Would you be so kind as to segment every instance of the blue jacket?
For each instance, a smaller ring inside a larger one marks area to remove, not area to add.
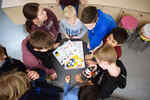
[[[92,50],[101,44],[102,41],[106,35],[110,32],[111,32],[112,29],[116,27],[117,27],[115,20],[112,18],[113,17],[109,15],[104,13],[100,10],[96,10],[98,11],[98,20],[95,27],[91,30],[88,30],[88,36],[90,44],[90,48],[88,49]]]
[[[69,83],[65,83],[64,89],[63,100],[78,100],[78,96],[79,88],[77,88],[75,87],[70,90],[70,84]]]

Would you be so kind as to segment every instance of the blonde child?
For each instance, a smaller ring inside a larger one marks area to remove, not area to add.
[[[76,38],[81,39],[87,32],[87,28],[82,23],[78,17],[77,19],[77,15],[74,7],[70,5],[64,8],[64,18],[61,20],[60,25],[60,32],[64,35],[65,35],[66,38]]]
[[[81,83],[82,82],[86,82],[83,80],[87,80],[91,83],[100,87],[100,93],[101,93],[99,97],[103,99],[109,97],[117,87],[121,88],[125,88],[126,84],[126,79],[127,75],[126,70],[123,64],[120,60],[117,60],[117,55],[115,49],[111,46],[107,44],[102,47],[97,49],[94,53],[94,56],[96,60],[95,66],[93,63],[88,65],[88,68],[95,67],[91,72],[89,70],[88,73],[83,73],[86,71],[84,71],[79,75],[76,76],[76,81]]]

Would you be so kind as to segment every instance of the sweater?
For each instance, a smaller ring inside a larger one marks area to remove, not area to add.
[[[119,87],[120,88],[125,88],[126,86],[126,82],[127,74],[126,69],[122,62],[119,60],[117,60],[116,63],[119,68],[120,66],[120,69],[121,71],[119,76],[117,77],[110,76],[109,72],[106,70],[104,70],[100,67],[98,67],[98,72],[97,70],[98,74],[94,77],[92,78],[92,82],[97,85],[99,85],[101,93],[100,91],[100,93],[99,97],[102,98],[106,98],[110,96],[113,92],[115,89]]]
[[[109,15],[104,13],[100,10],[96,10],[98,11],[98,19],[95,26],[92,30],[88,30],[88,35],[90,47],[89,49],[92,50],[94,49],[101,44],[102,41],[107,34],[110,33],[113,28],[117,27],[115,20]]]
[[[30,43],[28,41],[27,43],[27,47],[28,49],[35,57],[41,61],[43,65],[49,69],[53,68],[55,65],[54,64],[54,60],[56,60],[52,52],[53,52],[53,50],[49,50],[46,52],[34,51],[34,50]]]
[[[60,32],[64,34],[65,35],[66,34],[70,37],[75,36],[79,36],[77,37],[81,38],[86,34],[87,30],[87,29],[81,21],[80,21],[77,17],[76,22],[74,26],[72,26],[69,24],[68,23],[66,19],[62,19],[60,23]]]
[[[48,18],[44,23],[41,27],[40,25],[40,27],[35,24],[33,24],[31,28],[32,28],[32,31],[34,31],[38,29],[44,30],[44,31],[48,32],[53,36],[54,40],[56,40],[59,32],[59,23],[56,16],[53,12],[48,9],[45,8],[44,10],[46,11]]]

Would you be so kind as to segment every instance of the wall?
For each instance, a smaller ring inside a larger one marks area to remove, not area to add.
[[[150,5],[150,0],[88,0],[88,6],[89,4],[92,5],[97,6],[97,7],[102,9],[105,12],[110,14],[115,18],[116,18],[121,14],[119,13],[123,10],[121,9],[133,10],[128,12],[132,12],[132,15],[138,16],[139,19],[141,19],[141,14],[142,16],[142,21],[143,19],[145,23],[145,20],[150,19],[150,8],[149,3]],[[62,17],[62,12],[59,6],[55,4],[57,2],[54,0],[20,0],[23,2],[19,4],[21,5],[20,6],[8,8],[3,8],[4,12],[12,19],[15,24],[24,24],[25,20],[25,19],[22,13],[22,7],[25,3],[30,2],[37,2],[42,4],[42,6],[47,7],[53,10],[56,14],[59,19]],[[80,8],[82,9],[83,7],[81,4]],[[18,5],[17,2],[16,4]],[[144,12],[145,12],[147,13],[143,13]],[[144,14],[144,16],[142,15]]]

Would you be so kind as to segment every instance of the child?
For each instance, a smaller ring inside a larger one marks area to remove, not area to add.
[[[120,60],[117,60],[117,55],[115,50],[112,46],[108,45],[104,45],[103,47],[97,49],[94,53],[94,54],[97,64],[93,65],[94,64],[90,65],[89,63],[88,68],[93,67],[93,66],[97,68],[93,70],[93,74],[86,75],[82,73],[80,75],[76,75],[76,80],[81,83],[82,82],[84,82],[83,78],[84,79],[89,80],[90,83],[93,84],[99,85],[101,94],[99,95],[102,99],[107,98],[110,96],[117,87],[121,88],[125,88],[126,84],[126,79],[127,75],[126,70],[123,64]]]
[[[54,13],[48,9],[46,8],[41,8],[40,4],[36,3],[28,3],[24,5],[23,9],[23,13],[26,19],[25,27],[26,27],[27,32],[31,33],[32,32],[38,29],[41,29],[47,32],[52,35],[53,39],[57,42],[61,40],[61,34],[59,32],[59,24],[57,19]]]
[[[60,24],[60,28],[61,34],[62,32],[65,36],[65,37],[69,39],[70,38],[76,38],[80,39],[86,34],[87,30],[87,29],[84,25],[80,20],[80,19],[77,18],[76,12],[74,7],[70,5],[66,7],[65,6],[64,12],[64,16],[65,18],[61,20]]]
[[[58,47],[59,43],[55,43],[54,39],[53,38],[49,33],[42,30],[37,30],[31,34],[29,38],[29,40],[28,40],[26,45],[28,50],[38,59],[41,60],[42,64],[47,68],[49,69],[53,69],[55,65],[54,63],[55,59],[55,58],[52,53],[54,49]],[[57,75],[55,71],[49,76],[51,76],[51,80],[52,78],[53,80],[57,78]]]
[[[78,10],[80,2],[82,4],[84,4],[88,1],[86,0],[56,0],[56,3],[61,5],[61,8],[64,10],[65,7],[69,5],[72,5],[76,10],[77,16],[78,14]]]
[[[5,46],[4,48],[1,44],[0,46],[0,76],[4,73],[13,71],[17,71],[26,72],[29,78],[33,80],[35,80],[39,78],[39,76],[43,75],[43,79],[45,74],[42,70],[38,69],[31,69],[31,70],[26,68],[26,67],[21,61],[7,56],[7,52],[5,48]]]
[[[116,28],[114,28],[106,38],[105,40],[104,38],[104,45],[106,43],[110,45],[115,48],[117,55],[117,59],[119,59],[121,57],[122,53],[121,45],[127,40],[129,36],[125,29],[118,27]]]
[[[12,73],[6,73],[0,77],[0,91],[1,89],[0,96],[1,100],[60,100],[60,94],[59,96],[60,89],[59,87],[53,86],[49,84],[46,83],[46,80],[44,84],[43,82],[43,86],[34,87],[33,89],[32,85],[33,87],[31,80],[29,80],[26,74],[22,72],[12,72],[14,73],[10,72]]]
[[[81,15],[81,20],[88,29],[88,34],[89,42],[88,46],[89,50],[93,50],[97,47],[101,46],[103,43],[102,41],[106,35],[110,32],[111,32],[111,30],[117,26],[115,21],[112,17],[112,16],[109,15],[104,13],[99,9],[95,8],[97,7],[91,6],[87,6],[89,7],[84,8]]]
[[[65,79],[66,82],[64,88],[63,100],[100,100],[98,99],[99,97],[100,91],[98,86],[94,85],[85,85],[85,84],[82,86],[78,86],[71,88],[70,85],[70,76],[66,76]]]

